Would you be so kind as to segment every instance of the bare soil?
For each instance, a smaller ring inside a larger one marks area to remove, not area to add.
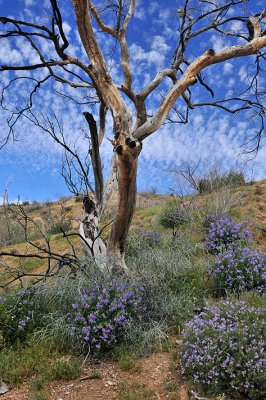
[[[158,400],[169,400],[173,399],[184,400],[188,400],[188,393],[186,385],[178,377],[175,372],[168,353],[167,352],[157,353],[141,360],[141,368],[140,372],[124,371],[120,369],[117,363],[111,362],[87,363],[79,377],[72,381],[59,381],[49,383],[46,388],[49,400],[119,400],[118,389],[119,382],[136,383],[141,383],[147,388],[153,390]],[[33,400],[30,390],[30,381],[20,386],[12,388],[9,392],[1,396],[1,400]],[[166,385],[172,382],[178,382],[177,386],[170,385]],[[99,377],[96,377],[97,373]]]

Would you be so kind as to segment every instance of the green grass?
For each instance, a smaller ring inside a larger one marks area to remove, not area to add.
[[[48,389],[46,388],[45,387],[45,381],[41,379],[37,378],[33,378],[30,385],[30,400],[48,400],[50,393]]]
[[[8,348],[4,348],[0,353],[0,373],[1,379],[11,384],[17,384],[23,382],[24,378],[29,378],[34,375],[36,379],[42,382],[45,382],[53,380],[67,380],[74,379],[78,376],[80,368],[76,358],[72,357],[62,358],[62,357],[56,348],[51,348],[44,342],[32,342],[26,347],[19,345]]]
[[[136,373],[142,372],[141,371],[142,368],[140,360],[133,355],[129,353],[122,353],[118,359],[118,364],[120,368],[124,371],[130,371]]]
[[[157,399],[157,397],[154,391],[145,385],[141,383],[137,382],[130,383],[123,381],[118,383],[118,395],[120,400],[153,400]]]

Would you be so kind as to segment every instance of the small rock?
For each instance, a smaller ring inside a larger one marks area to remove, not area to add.
[[[115,383],[111,381],[108,381],[105,383],[109,386],[114,386],[115,384]]]
[[[204,397],[199,396],[197,393],[191,390],[191,391],[188,392],[189,398],[191,400],[210,400]]]
[[[6,384],[2,381],[0,381],[0,394],[4,394],[9,391],[9,390]]]

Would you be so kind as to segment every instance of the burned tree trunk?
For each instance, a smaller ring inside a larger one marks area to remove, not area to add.
[[[118,144],[115,150],[117,154],[118,191],[118,203],[108,243],[107,252],[108,258],[112,265],[117,269],[127,273],[128,269],[125,262],[125,245],[136,204],[136,182],[138,158],[142,147],[140,143],[128,138],[123,144]]]
[[[100,270],[103,271],[107,268],[106,261],[106,246],[100,236],[99,227],[99,220],[98,211],[96,205],[94,201],[88,197],[85,197],[83,201],[84,209],[84,215],[80,225],[79,233],[83,239],[84,247],[87,252],[95,261]]]

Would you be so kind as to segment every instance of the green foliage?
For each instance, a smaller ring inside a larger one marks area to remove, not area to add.
[[[54,221],[48,230],[47,229],[47,234],[50,235],[59,234],[63,232],[67,232],[71,230],[71,222],[70,220],[67,220],[63,221]]]
[[[233,188],[239,186],[245,185],[245,180],[244,175],[242,172],[234,171],[230,171],[227,173],[221,174],[215,173],[214,176],[208,177],[210,178],[201,179],[198,184],[200,194],[201,193],[208,193],[219,190],[219,189],[227,187]]]
[[[75,202],[82,202],[83,200],[83,196],[79,195],[81,196],[76,196],[75,198]]]
[[[178,326],[193,315],[196,302],[198,306],[204,303],[207,291],[206,282],[208,265],[196,263],[194,259],[195,250],[187,239],[188,238],[184,238],[176,241],[175,246],[167,247],[144,248],[136,255],[129,257],[128,262],[129,267],[133,272],[135,276],[143,285],[145,289],[144,304],[146,307],[146,312],[145,321],[164,321],[164,323],[176,323]]]
[[[24,240],[24,231],[22,226],[18,224],[11,220],[9,221],[6,216],[0,219],[0,247],[12,244],[15,244],[20,242]]]
[[[159,218],[159,224],[163,227],[168,229],[172,229],[173,233],[176,234],[178,229],[183,225],[186,225],[190,220],[190,218],[189,211],[177,201],[172,201],[164,208]]]
[[[246,301],[226,301],[217,306],[205,307],[202,312],[187,324],[183,332],[183,340],[181,352],[181,364],[186,374],[190,376],[203,387],[215,393],[228,393],[233,398],[244,396],[256,400],[264,400],[266,388],[266,353],[264,337],[266,326],[266,318],[265,308],[250,307]]]
[[[5,344],[9,346],[15,344],[17,341],[24,342],[28,339],[29,334],[33,332],[36,327],[42,325],[42,317],[44,310],[35,297],[34,287],[30,289],[26,289],[17,293],[9,295],[2,299],[0,306],[0,332]]]
[[[124,371],[129,371],[134,372],[136,373],[141,372],[141,364],[139,359],[133,354],[129,352],[123,351],[121,352],[120,353],[118,359],[118,364],[120,368]]]
[[[36,377],[38,378],[33,378],[30,385],[30,400],[48,400],[50,396],[50,390],[46,388],[45,387],[45,380],[41,377]]]
[[[65,379],[73,379],[77,377],[79,373],[79,365],[76,358],[70,357],[62,360],[58,349],[53,346],[51,347],[46,341],[32,340],[27,347],[20,345],[2,349],[0,356],[0,375],[3,380],[8,383],[15,384],[21,383],[26,378],[30,378],[33,374],[37,380],[43,383],[48,380]]]

